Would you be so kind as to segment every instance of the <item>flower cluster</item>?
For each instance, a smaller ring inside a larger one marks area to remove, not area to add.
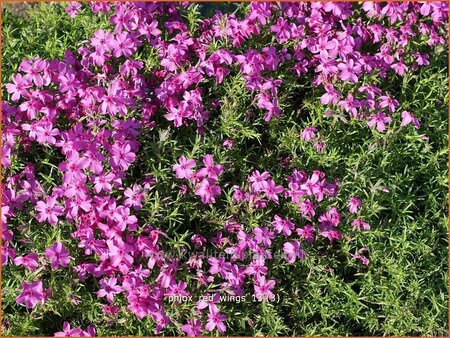
[[[245,18],[219,12],[200,23],[194,35],[181,14],[185,4],[138,2],[94,2],[89,5],[94,13],[108,13],[111,29],[98,29],[76,52],[67,51],[61,60],[27,59],[20,64],[18,72],[6,86],[10,101],[2,103],[2,169],[11,170],[2,183],[2,265],[11,264],[33,272],[35,280],[24,282],[15,302],[30,308],[44,306],[53,296],[40,279],[47,265],[56,273],[75,272],[80,283],[92,277],[99,288],[94,292],[102,304],[106,316],[119,314],[117,298],[126,302],[126,309],[139,318],[152,317],[156,335],[173,323],[188,335],[226,331],[228,318],[219,304],[223,295],[241,296],[249,289],[259,299],[273,299],[277,282],[270,273],[278,254],[289,264],[303,260],[314,243],[322,241],[331,244],[342,239],[344,233],[371,229],[363,217],[361,200],[353,195],[348,201],[348,211],[338,205],[339,181],[327,179],[321,170],[293,170],[289,175],[272,177],[270,168],[252,171],[246,182],[224,182],[224,167],[207,154],[198,170],[196,161],[182,156],[172,168],[177,180],[185,180],[200,202],[214,208],[231,195],[227,211],[220,210],[224,219],[220,231],[199,233],[189,228],[193,250],[188,257],[173,256],[166,230],[147,222],[145,205],[157,182],[152,176],[139,172],[139,165],[146,156],[141,150],[146,137],[159,128],[190,126],[193,122],[199,135],[207,133],[207,123],[220,108],[219,95],[213,91],[225,83],[229,74],[240,74],[253,98],[252,109],[264,111],[264,122],[282,116],[280,96],[286,83],[303,81],[319,92],[318,99],[329,113],[344,112],[382,133],[401,114],[401,125],[421,126],[413,113],[406,111],[399,114],[400,102],[377,86],[374,79],[398,76],[427,65],[429,56],[415,47],[415,40],[424,39],[429,46],[445,45],[442,28],[447,18],[446,2],[420,3],[416,2],[386,3],[366,2],[362,5],[341,2],[251,3]],[[21,245],[18,218],[24,216],[41,227],[70,229],[71,238],[57,239],[43,252],[34,252]],[[170,316],[167,298],[193,295],[204,297],[181,318]],[[95,328],[72,328],[66,323],[57,336],[95,336]],[[250,224],[242,211],[267,210],[270,220],[264,224]],[[309,125],[300,135],[305,142],[317,139],[317,128]],[[149,66],[140,54],[149,50],[157,55],[158,66]],[[65,11],[73,18],[85,5],[72,1]],[[51,163],[27,157],[30,152],[50,154]],[[368,265],[365,247],[352,256]],[[254,47],[259,40],[272,41],[260,49]],[[320,153],[326,145],[318,140],[314,146]],[[226,139],[223,146],[232,149],[234,140]],[[52,184],[48,183],[42,171],[50,174]]]
[[[215,197],[221,195],[221,190],[220,186],[216,185],[218,178],[223,172],[223,166],[219,164],[214,164],[212,155],[206,155],[203,159],[204,167],[194,173],[192,169],[196,166],[196,162],[192,159],[187,160],[184,156],[179,158],[179,164],[173,165],[173,169],[176,173],[176,177],[179,179],[188,179],[195,188],[195,194],[201,198],[202,203],[207,204],[211,204],[215,203]]]

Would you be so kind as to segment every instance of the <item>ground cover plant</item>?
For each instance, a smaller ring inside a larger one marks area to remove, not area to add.
[[[2,330],[5,335],[111,336],[121,335],[445,335],[447,331],[447,123],[447,31],[448,9],[446,2],[354,3],[144,3],[36,3],[20,13],[11,5],[3,9],[2,196]]]

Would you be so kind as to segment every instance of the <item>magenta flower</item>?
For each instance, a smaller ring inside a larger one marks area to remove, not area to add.
[[[304,250],[300,248],[300,244],[297,240],[293,242],[288,242],[284,243],[283,248],[284,253],[287,255],[287,262],[291,264],[295,262],[297,258],[301,260],[303,260],[306,254]]]
[[[201,199],[202,203],[207,204],[211,204],[216,202],[215,197],[221,194],[221,189],[219,186],[215,185],[216,181],[210,178],[206,178],[201,181],[199,186],[195,191],[195,195],[197,195],[201,197]]]
[[[111,158],[110,162],[112,166],[117,167],[124,171],[126,171],[131,164],[135,161],[136,157],[135,153],[131,151],[131,147],[128,143],[122,146],[115,144],[111,147],[110,154],[111,154]]]
[[[16,257],[13,261],[16,266],[23,266],[28,269],[32,271],[36,269],[38,266],[38,257],[36,253],[30,253],[30,254],[23,256]]]
[[[31,86],[30,82],[21,75],[17,74],[12,77],[12,79],[13,83],[6,84],[7,93],[12,94],[11,99],[14,101],[18,101],[21,97],[28,96],[29,94],[28,88],[32,87]]]
[[[306,142],[316,138],[316,134],[315,133],[317,129],[316,127],[307,127],[302,131],[301,136],[303,141],[307,141]]]
[[[56,139],[55,136],[59,135],[59,131],[57,128],[53,128],[53,125],[50,123],[46,123],[44,124],[40,124],[36,126],[35,131],[36,135],[36,139],[39,143],[44,144],[54,145],[56,143]]]
[[[56,337],[93,337],[96,335],[95,328],[92,326],[88,326],[88,327],[86,331],[84,331],[80,328],[71,328],[70,324],[68,322],[64,322],[63,327],[63,331],[61,332],[57,332],[53,335]]]
[[[56,225],[58,222],[58,216],[63,215],[63,208],[56,204],[56,197],[51,196],[46,199],[46,202],[38,201],[35,208],[39,213],[37,216],[37,220],[42,223],[47,220],[52,225]]]
[[[215,165],[213,159],[212,155],[205,155],[203,159],[203,162],[205,166],[206,167],[201,169],[197,172],[197,176],[202,177],[209,177],[210,179],[217,180],[219,175],[223,174],[223,166],[219,164]]]
[[[263,276],[259,276],[256,281],[254,285],[254,293],[257,299],[266,300],[273,300],[275,297],[271,290],[275,287],[275,281],[273,280],[268,280]]]
[[[275,233],[282,233],[286,236],[290,236],[291,234],[293,229],[295,229],[295,225],[290,220],[281,218],[280,216],[276,215],[275,214],[274,219],[274,221],[270,223],[274,228],[275,229]]]
[[[32,62],[29,60],[23,60],[19,67],[19,70],[27,74],[23,77],[31,82],[33,82],[38,88],[44,85],[48,85],[50,81],[50,77],[46,71],[48,66],[48,62],[38,58]]]
[[[127,33],[117,33],[114,39],[110,41],[110,46],[113,50],[113,55],[117,58],[123,55],[123,56],[127,57],[133,54],[136,48],[136,47],[132,40]]]
[[[51,265],[52,269],[56,270],[60,267],[66,267],[69,265],[71,258],[68,251],[65,248],[62,243],[58,242],[54,242],[52,246],[45,251],[45,257],[49,259],[51,261]]]
[[[268,179],[267,184],[264,189],[265,195],[268,199],[273,201],[277,203],[279,202],[278,195],[279,194],[280,194],[283,192],[284,188],[280,185],[277,186],[273,180],[269,180]]]
[[[200,320],[189,319],[187,323],[182,326],[181,330],[188,336],[194,337],[195,336],[200,336],[202,332],[202,324]]]
[[[106,175],[105,174],[101,174],[94,179],[94,192],[98,194],[102,191],[109,192],[112,190],[112,186],[110,182],[115,179],[115,175],[111,173]]]
[[[173,169],[176,173],[176,177],[179,179],[189,179],[192,177],[193,173],[194,172],[190,169],[195,168],[196,164],[195,160],[191,159],[187,160],[184,156],[181,156],[178,161],[180,163],[178,164],[173,165]]]
[[[253,229],[253,232],[255,240],[258,244],[262,244],[268,247],[271,245],[271,239],[275,238],[275,236],[273,232],[269,231],[268,227],[265,227],[261,228],[257,227]]]
[[[226,326],[222,323],[227,320],[227,316],[226,315],[219,313],[213,312],[208,314],[208,321],[206,325],[205,324],[205,329],[209,331],[213,331],[216,327],[218,331],[217,332],[222,333],[226,331]]]
[[[267,179],[271,178],[270,177],[270,174],[266,171],[261,174],[258,170],[255,170],[252,174],[248,179],[248,182],[252,183],[252,188],[254,192],[257,192],[262,191],[266,188],[267,184]]]
[[[392,119],[381,112],[379,112],[375,115],[376,114],[371,114],[369,117],[369,121],[367,122],[368,126],[372,128],[376,125],[378,131],[380,132],[384,132],[386,128],[385,124],[390,124],[392,121]]]
[[[350,213],[356,214],[361,207],[362,206],[362,202],[361,201],[358,197],[354,196],[350,198],[347,205],[348,205]]]
[[[16,298],[16,302],[25,306],[28,308],[33,308],[39,303],[45,304],[46,295],[44,291],[42,281],[36,281],[31,283],[23,282],[22,285],[22,291],[20,295]]]
[[[70,324],[68,322],[64,322],[63,325],[63,331],[61,332],[57,332],[53,335],[56,337],[81,337],[82,335],[82,329],[78,328],[71,328]]]
[[[370,226],[368,223],[361,219],[356,219],[351,222],[353,228],[358,231],[361,231],[361,229],[366,230],[364,231],[370,230]]]
[[[74,1],[70,2],[69,1],[68,5],[65,9],[66,13],[68,13],[69,17],[74,18],[79,12],[80,7],[81,9],[81,4],[78,2],[72,2]]]
[[[412,123],[416,129],[419,129],[420,127],[420,123],[416,117],[411,113],[406,111],[403,111],[401,115],[402,117],[401,127],[402,126],[406,126]]]
[[[142,202],[145,201],[145,197],[144,193],[140,187],[138,185],[134,184],[132,188],[127,188],[124,192],[124,196],[128,198],[124,200],[124,205],[128,207],[133,206],[134,210],[138,210],[142,208]]]
[[[122,293],[122,289],[119,285],[115,285],[117,284],[117,278],[113,277],[112,277],[107,280],[103,278],[100,282],[100,284],[102,288],[97,292],[97,296],[100,298],[106,296],[107,300],[111,303],[113,303],[115,293],[116,294]]]

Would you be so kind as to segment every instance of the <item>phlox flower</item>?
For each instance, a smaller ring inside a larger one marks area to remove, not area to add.
[[[97,296],[100,298],[105,296],[108,301],[108,302],[113,303],[115,293],[116,294],[118,294],[122,292],[122,288],[118,285],[117,284],[117,279],[116,277],[112,277],[107,280],[105,279],[100,280],[100,284],[102,288],[97,292]]]
[[[59,131],[57,128],[53,128],[53,125],[50,123],[41,123],[35,126],[35,133],[36,139],[39,143],[44,144],[53,145],[57,142],[55,136],[59,135]]]
[[[42,223],[47,220],[52,225],[56,225],[58,222],[58,216],[63,215],[63,208],[56,203],[56,197],[52,196],[48,196],[45,202],[41,201],[38,201],[35,208],[39,212],[37,216],[37,220]]]
[[[366,230],[364,231],[370,230],[370,226],[368,223],[361,219],[356,219],[354,220],[353,220],[351,224],[352,224],[353,229],[358,230],[356,231],[361,231],[361,229]]]
[[[200,182],[199,186],[195,191],[195,195],[197,195],[201,197],[201,199],[202,203],[207,204],[215,203],[216,202],[215,197],[221,194],[221,189],[219,186],[215,185],[216,181],[210,178],[205,178]]]
[[[300,244],[299,241],[289,242],[284,243],[283,248],[284,253],[287,255],[287,259],[288,263],[293,263],[295,262],[297,258],[301,260],[303,260],[305,256],[305,252],[302,248],[301,250]]]
[[[318,130],[317,129],[316,127],[307,127],[302,131],[301,136],[302,140],[306,142],[316,138],[316,134],[314,133]]]
[[[388,116],[381,112],[379,112],[375,115],[376,114],[371,114],[369,117],[369,121],[367,122],[368,126],[372,128],[376,125],[377,130],[380,132],[385,132],[386,128],[385,124],[390,124],[393,120]]]
[[[127,197],[124,202],[125,207],[131,207],[132,205],[135,210],[138,210],[142,208],[142,203],[145,199],[145,196],[143,190],[142,192],[142,188],[135,184],[134,184],[132,188],[127,188],[124,192],[124,196]]]
[[[110,41],[110,45],[113,51],[113,55],[117,58],[123,55],[123,56],[127,57],[131,56],[134,52],[136,48],[135,44],[131,38],[130,38],[128,33],[122,32],[123,33],[118,33],[114,36],[116,37]]]
[[[64,322],[63,325],[63,331],[59,332],[57,332],[53,335],[56,337],[93,337],[96,335],[95,328],[92,326],[88,326],[87,330],[85,331],[84,331],[80,328],[71,328],[70,324],[68,322]]]
[[[29,270],[33,271],[34,270],[38,267],[38,257],[36,253],[30,253],[30,254],[23,256],[16,257],[13,261],[16,266],[23,266]]]
[[[267,184],[264,189],[265,196],[270,200],[271,200],[277,203],[279,202],[278,195],[282,193],[284,189],[283,186],[279,185],[277,186],[273,180],[269,180],[268,179]]]
[[[261,243],[268,247],[269,246],[271,245],[271,239],[275,238],[275,236],[273,232],[269,231],[268,227],[264,227],[262,228],[257,227],[253,229],[253,231],[254,237],[256,242],[259,244]]]
[[[257,192],[262,191],[266,188],[267,184],[267,180],[270,178],[270,174],[266,171],[265,170],[262,174],[257,170],[256,169],[248,179],[248,182],[252,183],[252,188],[254,192]]]
[[[292,232],[293,229],[295,229],[295,225],[288,219],[284,219],[277,215],[274,215],[274,221],[270,223],[274,228],[275,229],[275,233],[282,233],[286,236],[290,236]]]
[[[68,251],[65,248],[62,243],[58,242],[54,242],[53,245],[45,250],[45,257],[49,259],[50,260],[52,269],[56,270],[60,267],[66,267],[69,265],[71,258]]]
[[[361,201],[358,197],[354,196],[350,198],[348,202],[349,212],[355,214],[356,214],[361,207],[362,206],[362,202]]]
[[[201,169],[197,172],[197,176],[200,177],[208,177],[213,180],[217,180],[219,175],[223,174],[223,166],[219,164],[215,165],[213,160],[213,156],[211,155],[205,155],[203,159],[203,164],[204,162],[205,167]]]
[[[297,228],[296,231],[297,235],[302,239],[309,243],[312,243],[314,240],[315,227],[311,225],[307,225],[302,228]]]
[[[271,290],[275,287],[275,281],[273,280],[268,280],[263,276],[258,276],[254,285],[254,293],[256,297],[257,298],[263,300],[272,300],[276,297],[275,296]]]
[[[401,115],[402,117],[401,127],[402,126],[406,126],[412,123],[416,129],[419,129],[420,127],[420,123],[416,117],[411,113],[407,111],[403,111]]]
[[[47,61],[37,58],[34,60],[26,60],[22,61],[19,67],[19,70],[27,74],[23,77],[31,82],[33,82],[38,88],[44,85],[48,85],[50,82],[50,77],[47,71],[46,72],[48,65]]]
[[[200,336],[202,332],[202,324],[200,320],[189,319],[186,324],[183,325],[181,329],[187,336],[191,336],[192,337],[196,336]]]
[[[120,146],[117,144],[112,145],[110,152],[111,156],[110,162],[112,166],[117,167],[125,172],[129,167],[136,159],[136,154],[131,151],[131,146],[127,142],[127,144]]]
[[[216,327],[218,331],[217,332],[222,333],[226,331],[226,327],[224,323],[223,322],[227,320],[227,316],[223,314],[216,312],[212,312],[208,314],[208,320],[205,326],[205,329],[209,331],[213,331]]]
[[[29,96],[29,92],[28,90],[31,86],[29,80],[25,79],[21,74],[17,74],[12,77],[12,82],[14,83],[9,83],[5,86],[9,94],[12,94],[11,99],[13,101],[17,101],[21,98],[19,97]]]
[[[28,308],[33,308],[39,303],[45,304],[46,294],[44,291],[42,281],[36,281],[31,283],[25,282],[22,283],[22,291],[20,295],[16,298],[16,302],[23,305]]]
[[[132,231],[136,230],[138,220],[137,220],[136,216],[130,214],[130,210],[128,207],[120,206],[118,207],[117,207],[114,213],[114,219],[117,223],[118,228],[122,231],[124,231],[127,227]]]
[[[102,191],[106,192],[110,192],[112,190],[112,186],[110,183],[113,179],[114,181],[115,175],[112,173],[106,174],[102,173],[94,179],[94,189],[93,189],[96,194],[98,194]]]
[[[73,18],[78,14],[81,7],[81,4],[78,2],[70,1],[65,9],[65,11],[69,16],[69,17]]]
[[[178,164],[173,165],[173,169],[176,173],[176,177],[179,179],[189,179],[192,177],[193,173],[192,169],[196,166],[196,164],[195,160],[191,159],[187,159],[183,156],[181,156],[178,161],[180,163]]]

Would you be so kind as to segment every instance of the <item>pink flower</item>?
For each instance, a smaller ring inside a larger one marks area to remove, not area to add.
[[[53,125],[50,123],[43,123],[45,124],[40,124],[36,126],[35,130],[36,134],[36,139],[39,143],[44,144],[54,145],[56,143],[56,139],[55,136],[59,135],[59,131],[57,128],[53,128]]]
[[[271,178],[270,177],[270,174],[266,171],[261,174],[258,170],[255,170],[252,174],[248,179],[248,182],[252,183],[252,188],[254,192],[257,192],[262,191],[266,188],[267,184],[267,179]]]
[[[98,194],[102,191],[109,192],[112,190],[112,186],[110,183],[113,179],[114,181],[115,175],[111,173],[106,175],[105,174],[101,174],[94,179],[94,189],[93,189],[96,194]]]
[[[30,82],[21,75],[17,74],[12,77],[12,79],[13,83],[6,84],[7,93],[12,94],[11,98],[14,102],[19,100],[21,96],[28,96],[29,94],[28,88],[32,87],[31,86]]]
[[[112,166],[117,167],[124,171],[126,171],[131,164],[135,161],[136,157],[135,153],[132,152],[130,144],[126,144],[122,146],[120,146],[116,144],[113,144],[110,151],[111,157],[110,162]]]
[[[292,232],[293,229],[295,229],[295,225],[290,220],[281,218],[280,216],[276,215],[274,217],[274,221],[271,223],[275,230],[275,233],[279,233],[284,232],[282,233],[286,236],[290,236]]]
[[[361,228],[366,231],[369,230],[370,230],[370,225],[363,220],[361,219],[357,219],[353,220],[351,224],[352,224],[353,228],[358,231],[361,231]]]
[[[33,308],[39,303],[45,304],[46,295],[44,292],[43,285],[42,281],[36,281],[31,283],[23,282],[22,285],[22,292],[16,299],[16,303],[24,305],[28,308]]]
[[[63,215],[63,208],[56,204],[56,197],[51,196],[46,199],[46,202],[38,201],[35,208],[39,213],[37,216],[37,220],[40,222],[48,221],[51,225],[55,225],[59,222],[57,216]]]
[[[122,292],[122,288],[119,285],[115,285],[117,284],[117,278],[113,277],[109,278],[109,280],[103,279],[102,279],[99,284],[103,287],[97,293],[98,298],[105,297],[106,295],[107,300],[111,303],[112,303],[114,299],[114,295]]]
[[[72,2],[74,1],[70,2],[69,1],[68,5],[65,9],[66,13],[70,16],[68,17],[74,18],[79,12],[80,7],[81,9],[81,4],[77,2]]]
[[[283,251],[287,254],[287,259],[288,263],[294,263],[298,257],[301,260],[303,260],[305,256],[305,252],[302,248],[301,250],[300,244],[297,240],[293,242],[288,242],[284,243],[283,247]]]
[[[221,189],[219,186],[215,185],[216,181],[210,178],[206,178],[201,181],[200,185],[195,191],[195,195],[200,196],[201,198],[202,203],[207,204],[215,203],[216,202],[215,197],[221,194]]]
[[[140,187],[138,185],[134,184],[132,188],[133,189],[127,188],[124,192],[124,196],[128,198],[124,200],[124,205],[128,207],[133,206],[134,210],[138,210],[142,208],[142,202],[145,201],[145,197],[144,193]]]
[[[279,194],[283,192],[284,188],[280,185],[276,186],[275,182],[272,180],[268,180],[267,183],[266,187],[264,189],[265,194],[268,199],[271,200],[275,201],[277,203],[279,202],[277,194]]]
[[[390,124],[392,121],[392,119],[381,112],[379,112],[375,115],[376,114],[371,114],[369,117],[369,121],[367,122],[368,126],[372,128],[376,125],[379,132],[384,132],[386,128],[385,124]]]
[[[412,123],[416,129],[419,129],[420,127],[420,123],[416,117],[411,113],[406,111],[403,111],[401,115],[402,117],[401,127],[402,126],[406,126]]]
[[[110,46],[113,50],[113,55],[117,58],[123,55],[123,56],[127,57],[133,54],[136,48],[136,47],[131,38],[129,38],[129,34],[125,33],[117,33],[114,39],[110,41]]]
[[[202,324],[200,320],[189,319],[187,323],[182,326],[181,330],[188,336],[200,336],[202,332]]]
[[[302,131],[301,136],[303,141],[309,141],[317,137],[315,133],[317,129],[316,127],[307,127]]]
[[[254,285],[254,293],[257,299],[266,300],[273,300],[275,297],[271,290],[275,287],[275,281],[273,280],[268,280],[263,276],[258,276],[255,284]]]
[[[63,327],[63,331],[61,332],[57,332],[53,335],[56,337],[81,337],[83,332],[82,329],[78,328],[73,328],[73,330],[68,322],[64,322]]]
[[[271,239],[275,238],[275,236],[273,232],[269,231],[268,227],[264,227],[262,228],[257,227],[253,229],[253,231],[254,237],[256,242],[259,244],[261,243],[268,247],[269,246],[271,245]]]
[[[348,205],[350,213],[356,214],[361,207],[362,206],[362,202],[361,201],[358,197],[354,196],[350,198],[347,205]]]
[[[117,223],[118,228],[122,231],[124,231],[128,226],[130,230],[135,231],[137,226],[138,218],[137,220],[136,216],[130,214],[130,210],[128,207],[120,206],[115,210],[113,217],[114,219]]]
[[[227,320],[227,316],[223,314],[214,312],[208,314],[208,321],[206,325],[205,324],[205,329],[209,331],[213,331],[216,327],[218,331],[217,332],[222,333],[226,331],[226,326],[222,323]]]
[[[225,148],[230,149],[232,148],[234,144],[234,140],[229,138],[225,140],[224,140],[222,144]]]
[[[52,246],[45,251],[45,257],[46,257],[51,261],[51,265],[52,269],[56,270],[60,267],[66,267],[69,265],[71,258],[68,251],[65,248],[62,243],[58,242],[54,242]]]
[[[368,252],[370,250],[367,248],[363,248],[357,251],[359,252],[355,254],[349,254],[353,257],[352,258],[359,260],[363,265],[368,265],[370,261],[369,260],[368,258],[361,254],[364,252]]]
[[[38,266],[38,257],[36,253],[30,253],[29,255],[16,257],[13,261],[16,266],[21,266],[21,265],[28,269],[32,271],[36,269]]]
[[[202,177],[209,177],[210,179],[217,180],[219,175],[223,174],[223,169],[222,165],[219,164],[215,165],[213,159],[212,155],[205,155],[203,159],[203,162],[205,166],[206,167],[201,169],[197,172],[197,176]]]
[[[191,169],[195,167],[197,165],[196,164],[195,160],[191,159],[187,160],[184,156],[181,156],[178,161],[180,163],[178,164],[173,165],[173,169],[176,173],[176,177],[179,179],[189,179],[192,177],[193,173]]]
[[[88,327],[86,331],[84,331],[80,328],[71,328],[70,324],[68,322],[64,322],[63,327],[63,331],[61,332],[57,332],[53,335],[56,337],[93,337],[96,335],[95,328],[92,326],[88,326]]]

